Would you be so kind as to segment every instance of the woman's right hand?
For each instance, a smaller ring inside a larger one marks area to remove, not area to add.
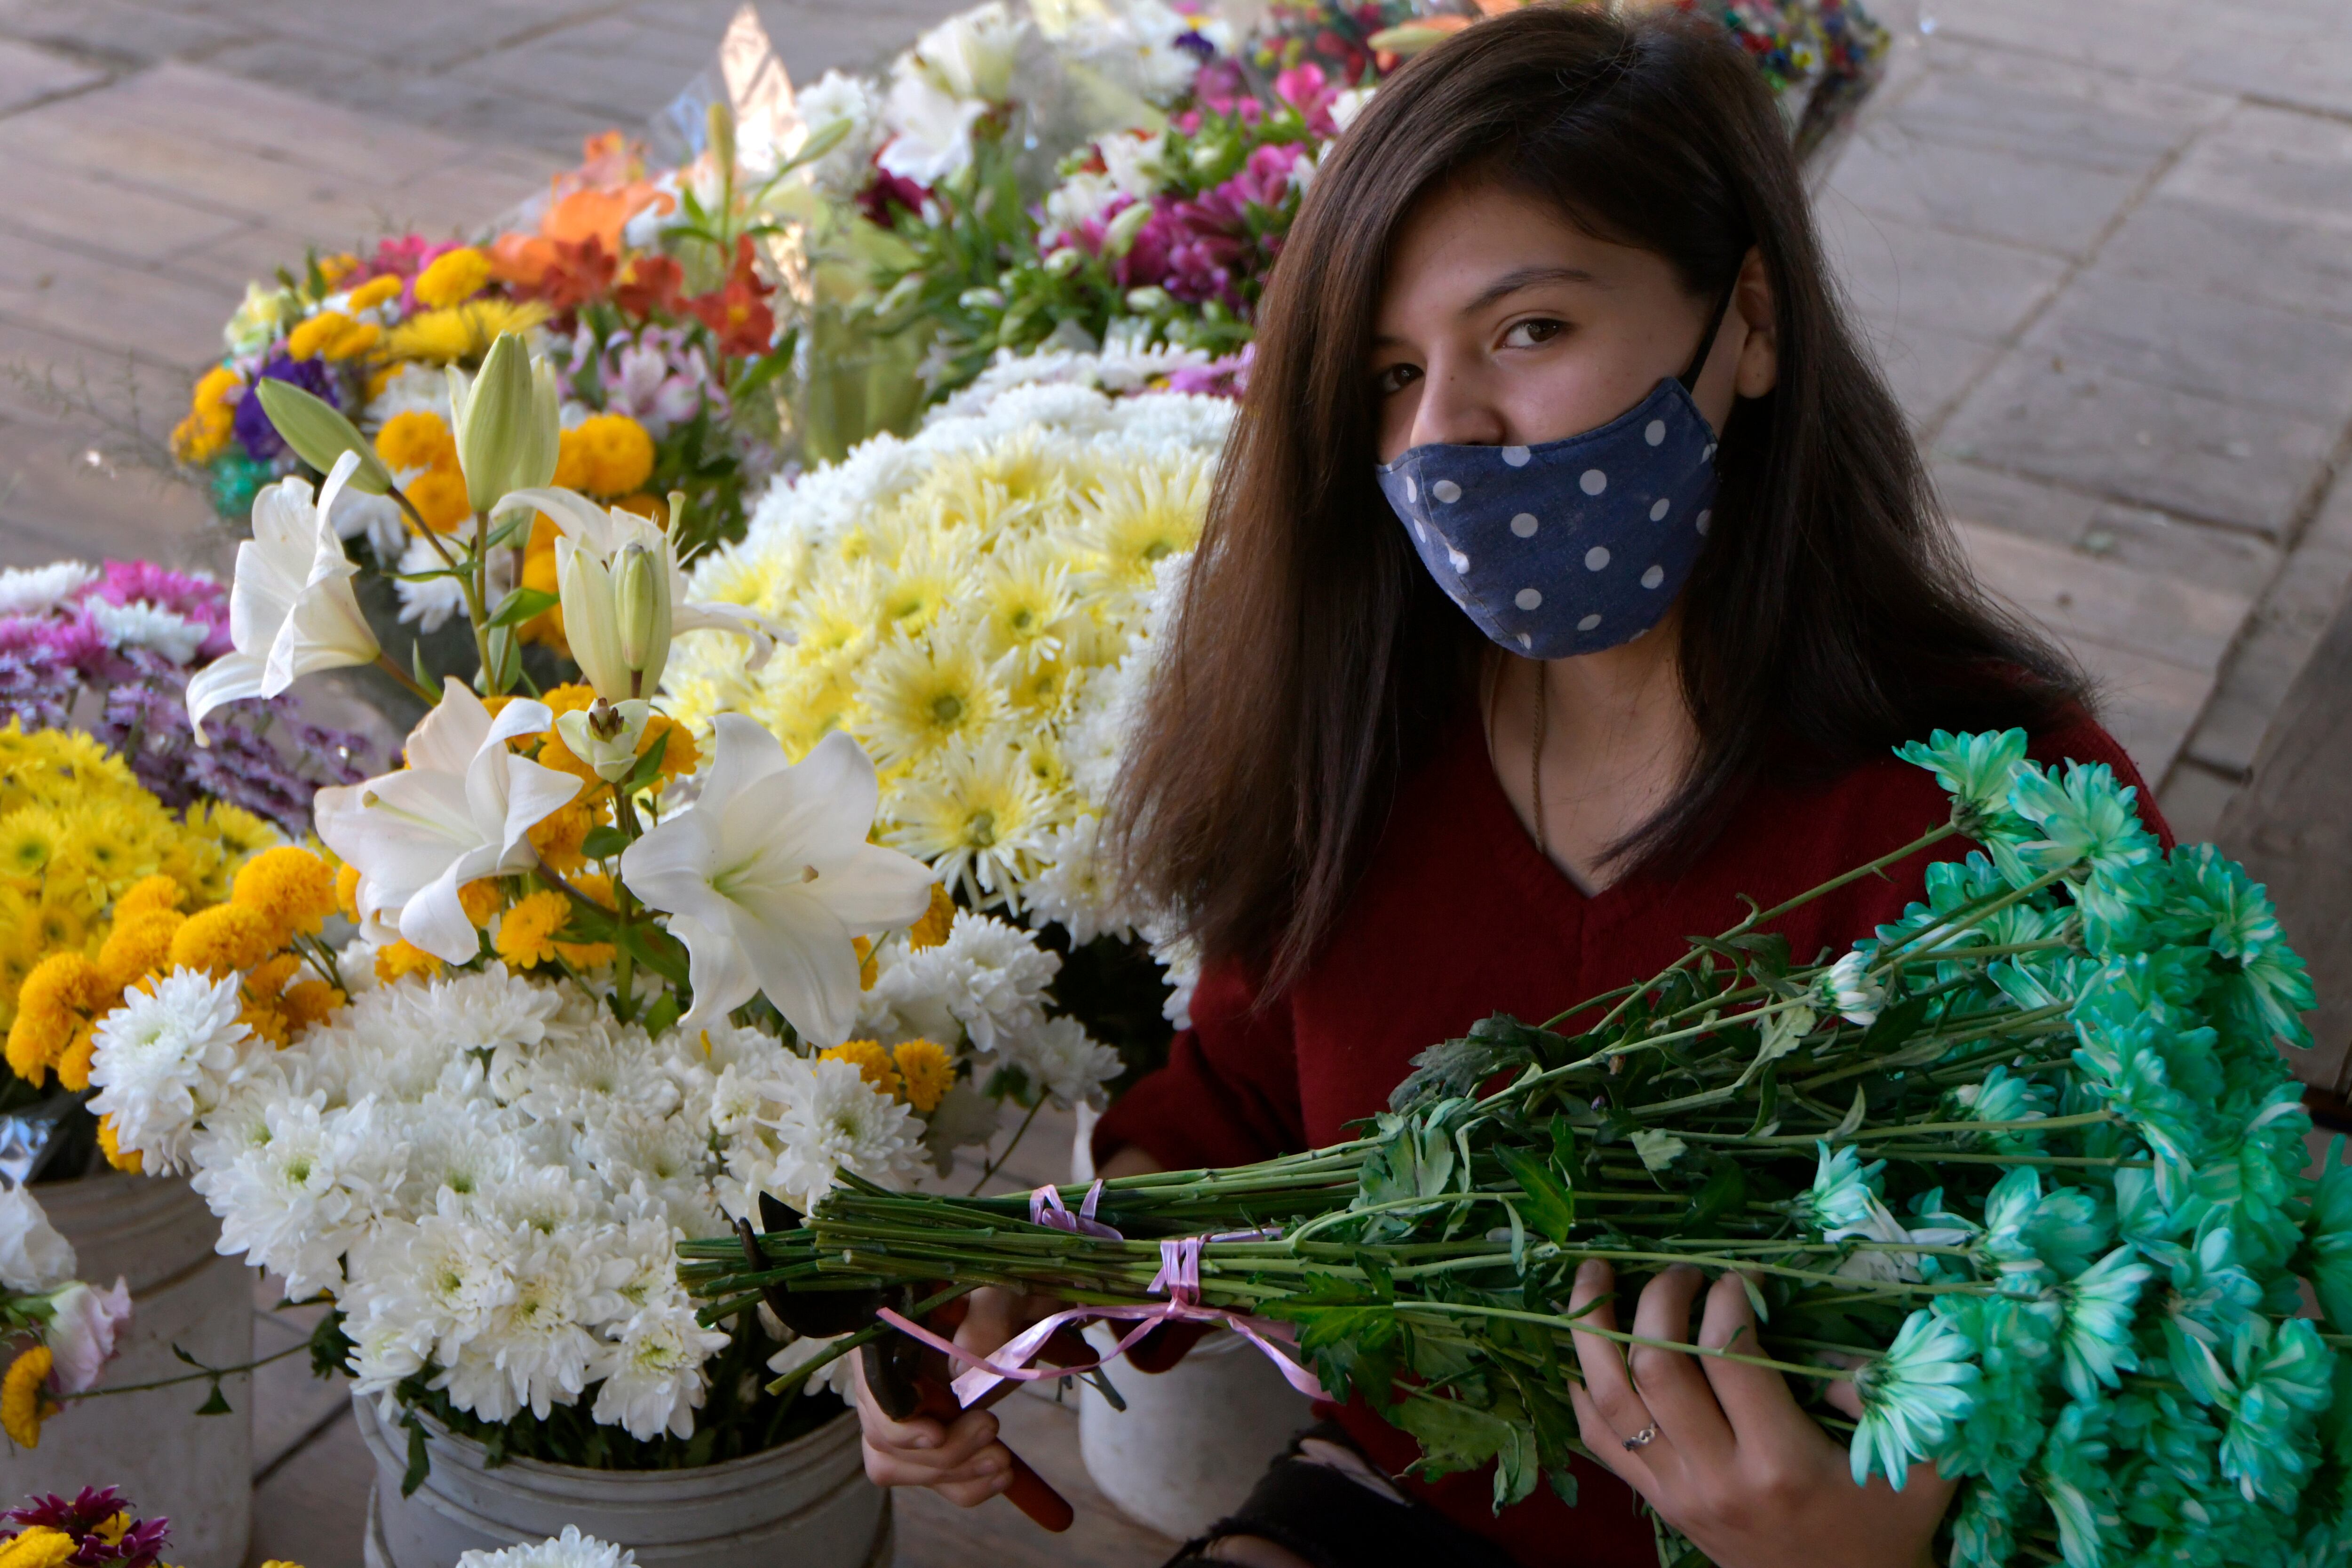
[[[1011,1453],[997,1438],[998,1419],[986,1410],[966,1410],[950,1423],[921,1416],[904,1422],[893,1421],[879,1406],[863,1377],[863,1356],[850,1357],[857,1412],[862,1426],[865,1471],[877,1486],[927,1486],[960,1507],[975,1507],[1006,1489],[1011,1474]],[[984,1287],[967,1297],[970,1307],[953,1339],[959,1346],[981,1355],[990,1355],[1018,1332],[1062,1305],[1051,1296],[1020,1294]]]

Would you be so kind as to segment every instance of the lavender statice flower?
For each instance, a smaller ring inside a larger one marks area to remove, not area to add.
[[[222,801],[273,821],[291,836],[309,830],[310,801],[318,787],[354,784],[369,773],[367,743],[355,734],[303,722],[289,698],[234,702],[206,720],[210,747],[195,746],[184,695],[189,671],[146,649],[132,649],[124,656],[137,674],[109,688],[93,733],[127,759],[139,781],[166,805],[177,809],[204,797]]]

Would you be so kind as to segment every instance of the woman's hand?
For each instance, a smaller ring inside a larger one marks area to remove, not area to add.
[[[1003,1490],[1011,1475],[1011,1453],[997,1438],[997,1417],[984,1410],[968,1410],[948,1424],[928,1417],[895,1422],[879,1407],[863,1378],[863,1355],[851,1357],[856,1406],[862,1428],[864,1461],[867,1477],[878,1486],[927,1486],[961,1507],[974,1507]],[[1020,1331],[1058,1309],[1061,1304],[1050,1296],[1021,1296],[1001,1289],[982,1288],[969,1295],[970,1307],[953,1339],[959,1346],[982,1355],[990,1355]]]
[[[1900,1492],[1876,1475],[1866,1489],[1853,1484],[1848,1453],[1799,1407],[1780,1373],[1742,1363],[1644,1346],[1631,1347],[1630,1362],[1617,1341],[1580,1331],[1574,1338],[1585,1384],[1571,1390],[1583,1443],[1721,1568],[1916,1568],[1932,1563],[1931,1539],[1956,1488],[1927,1462],[1913,1467]],[[1703,1277],[1696,1268],[1678,1265],[1652,1280],[1640,1296],[1633,1332],[1646,1339],[1684,1343]],[[1707,1292],[1698,1344],[1759,1353],[1752,1310],[1740,1279],[1727,1273]],[[1606,1263],[1587,1262],[1578,1271],[1570,1309],[1596,1329],[1614,1331],[1613,1272]],[[1851,1383],[1832,1384],[1831,1401],[1857,1416],[1860,1410]],[[1655,1436],[1630,1449],[1626,1442],[1654,1429]]]

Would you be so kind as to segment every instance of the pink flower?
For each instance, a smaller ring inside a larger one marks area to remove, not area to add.
[[[114,1355],[120,1332],[131,1318],[132,1305],[126,1281],[119,1278],[111,1290],[102,1293],[78,1280],[54,1297],[52,1314],[43,1336],[54,1354],[52,1379],[60,1393],[73,1394],[95,1387],[103,1366]]]
[[[1337,135],[1337,129],[1329,115],[1329,105],[1339,94],[1340,87],[1327,80],[1324,71],[1316,64],[1307,63],[1280,71],[1275,80],[1276,96],[1297,110],[1310,130],[1318,138],[1328,139]]]

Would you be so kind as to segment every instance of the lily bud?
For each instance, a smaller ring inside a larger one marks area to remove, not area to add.
[[[559,451],[560,396],[552,365],[530,358],[520,335],[501,332],[485,358],[478,375],[470,379],[453,367],[448,373],[453,431],[470,505],[478,512],[488,512],[509,491],[546,485],[553,477]]]
[[[671,601],[662,560],[642,543],[625,545],[614,566],[614,593],[623,661],[631,670],[642,673],[641,689],[658,680],[671,637]]]
[[[674,615],[667,562],[654,546],[634,540],[614,552],[608,563],[566,539],[558,542],[558,587],[572,655],[593,688],[607,701],[617,703],[652,692],[658,684],[669,651]]]
[[[556,729],[568,749],[608,784],[625,778],[635,769],[638,749],[651,711],[651,704],[639,699],[614,704],[600,699],[589,710],[570,711],[556,718]]]
[[[1105,227],[1102,247],[1103,254],[1115,258],[1124,257],[1131,248],[1139,231],[1151,218],[1154,209],[1147,202],[1137,202],[1120,210]]]
[[[256,387],[264,411],[281,437],[308,464],[321,474],[330,473],[345,452],[359,454],[359,463],[345,480],[348,488],[375,496],[386,494],[394,479],[369,442],[343,415],[311,393],[285,380],[265,377]]]

